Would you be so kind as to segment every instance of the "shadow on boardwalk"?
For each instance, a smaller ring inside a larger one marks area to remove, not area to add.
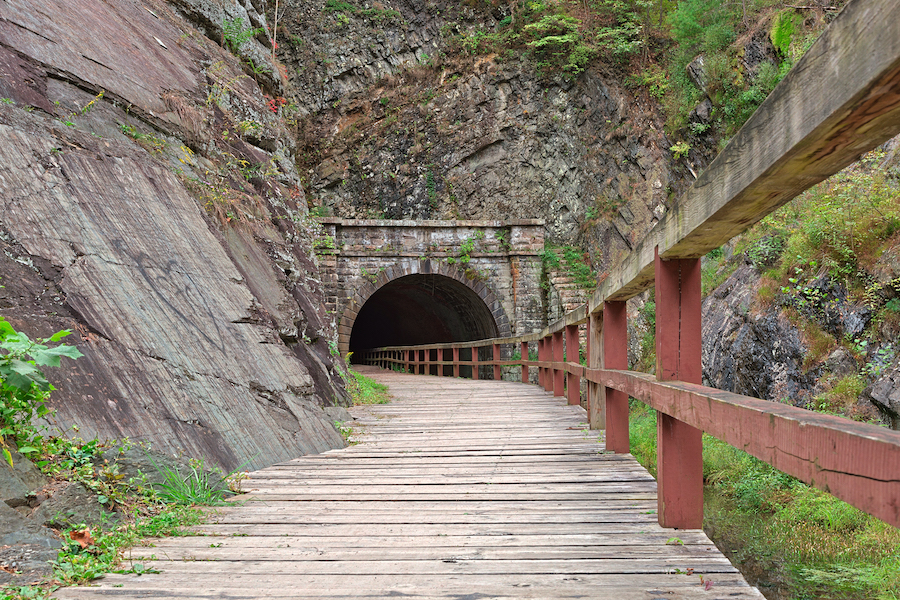
[[[154,547],[132,549],[131,558],[142,562],[153,556],[160,575],[109,575],[94,587],[60,589],[58,598],[142,597],[147,598],[612,598],[616,600],[700,598],[762,599],[701,531],[672,531],[656,525],[656,482],[628,455],[605,454],[597,433],[586,429],[584,411],[527,384],[407,375],[363,367],[364,372],[391,386],[392,404],[353,408],[355,445],[345,449],[304,457],[253,473],[243,487],[252,492],[232,506],[214,510],[207,524],[198,528],[204,536],[164,539]]]

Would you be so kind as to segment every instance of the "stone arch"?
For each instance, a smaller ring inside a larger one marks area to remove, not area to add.
[[[482,337],[506,337],[511,335],[511,325],[505,310],[490,286],[483,280],[471,278],[462,268],[436,260],[422,259],[400,262],[381,271],[374,280],[365,282],[356,289],[341,317],[339,325],[338,345],[341,353],[345,354],[351,350],[351,337],[361,313],[365,322],[366,317],[365,308],[370,299],[383,297],[386,287],[390,292],[390,286],[419,285],[430,280],[433,293],[438,292],[445,294],[441,299],[450,303],[468,301],[475,314],[468,315],[470,321],[474,320],[476,324],[465,333],[454,332],[456,336],[478,339]],[[467,341],[460,339],[446,339],[446,332],[443,339],[432,339],[431,342],[455,341]],[[455,294],[455,298],[449,298],[448,294]]]

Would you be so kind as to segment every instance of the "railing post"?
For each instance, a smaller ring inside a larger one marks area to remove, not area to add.
[[[414,350],[407,350],[406,353],[407,368],[407,372],[411,374],[415,374],[416,372],[414,369]]]
[[[656,251],[655,274],[657,381],[675,380],[700,384],[702,379],[701,356],[701,284],[699,259],[678,259],[663,261]],[[658,514],[660,526],[697,529],[703,526],[702,434],[700,430],[663,413],[658,413]]]
[[[435,350],[436,354],[437,372],[437,376],[441,377],[444,376],[444,367],[443,363],[446,357],[445,352],[443,348],[438,348]]]
[[[431,353],[430,349],[423,350],[424,370],[424,374],[430,375],[431,373],[430,364],[431,360]]]
[[[501,365],[495,363],[501,360],[501,353],[499,344],[493,344],[492,354],[494,363],[493,368],[493,379],[496,381],[500,381],[502,378],[502,369]]]
[[[580,344],[579,337],[578,325],[567,325],[565,331],[565,340],[566,362],[580,364],[579,347]],[[580,405],[580,377],[574,373],[566,373],[566,392],[569,405]]]
[[[478,363],[479,357],[478,346],[473,346],[471,350],[472,354],[472,363],[473,361],[472,370],[472,380],[479,380],[479,367]]]
[[[552,361],[556,363],[560,363],[564,362],[564,348],[563,344],[564,338],[563,331],[561,330],[552,334]],[[564,396],[565,371],[555,368],[553,371],[553,392],[554,396]]]
[[[553,370],[546,366],[542,368],[543,374],[543,387],[545,391],[553,393]],[[548,362],[552,361],[552,336],[549,336],[542,338],[543,353],[542,362]]]
[[[545,348],[544,339],[542,338],[537,341],[538,346],[537,350],[538,358],[539,363],[545,359]],[[538,370],[538,385],[543,388],[545,388],[544,382],[544,378],[545,372],[544,368],[539,364],[537,368]]]
[[[529,361],[529,350],[527,341],[522,341],[520,347],[520,351],[521,357],[523,361]],[[523,383],[529,383],[529,369],[527,365],[523,364],[522,367],[522,372],[521,379]]]
[[[627,316],[626,303],[622,301],[604,302],[603,315],[603,328],[601,333],[602,359],[603,369],[627,370]],[[618,390],[601,386],[602,401],[605,405],[606,425],[606,449],[618,453],[626,453],[630,452],[629,429],[629,414],[628,395]]]
[[[588,353],[589,359],[588,364],[591,369],[598,369],[602,367],[602,353],[601,348],[603,324],[603,312],[597,312],[590,315],[588,330]],[[590,429],[595,430],[606,429],[606,411],[604,399],[601,390],[601,385],[591,381],[588,386],[588,408]]]

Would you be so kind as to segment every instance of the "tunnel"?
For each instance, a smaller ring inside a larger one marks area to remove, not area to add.
[[[413,274],[394,279],[373,293],[361,308],[352,326],[349,344],[353,359],[360,359],[364,350],[378,347],[464,341],[498,337],[498,327],[490,309],[474,290],[450,277],[437,274]]]

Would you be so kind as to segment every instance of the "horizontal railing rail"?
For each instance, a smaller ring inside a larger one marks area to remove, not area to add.
[[[900,528],[900,432],[706,387],[701,384],[700,295],[699,258],[724,243],[805,190],[858,159],[860,155],[900,132],[900,3],[893,0],[855,0],[846,7],[685,194],[604,280],[588,302],[537,334],[445,344],[381,348],[364,353],[365,362],[386,367],[400,365],[414,373],[501,378],[503,366],[520,366],[522,381],[529,381],[529,369],[537,368],[539,385],[574,404],[579,403],[582,382],[587,386],[587,406],[591,428],[606,429],[606,448],[615,452],[628,452],[628,397],[636,398],[658,410],[658,469],[659,521],[664,527],[697,528],[702,524],[702,432],[707,432],[816,487],[822,489]],[[656,309],[656,376],[627,371],[627,315],[624,301],[653,286]],[[586,327],[586,366],[580,364],[579,355],[581,326]],[[537,346],[538,360],[529,360],[532,344]],[[518,350],[520,360],[509,359]]]

